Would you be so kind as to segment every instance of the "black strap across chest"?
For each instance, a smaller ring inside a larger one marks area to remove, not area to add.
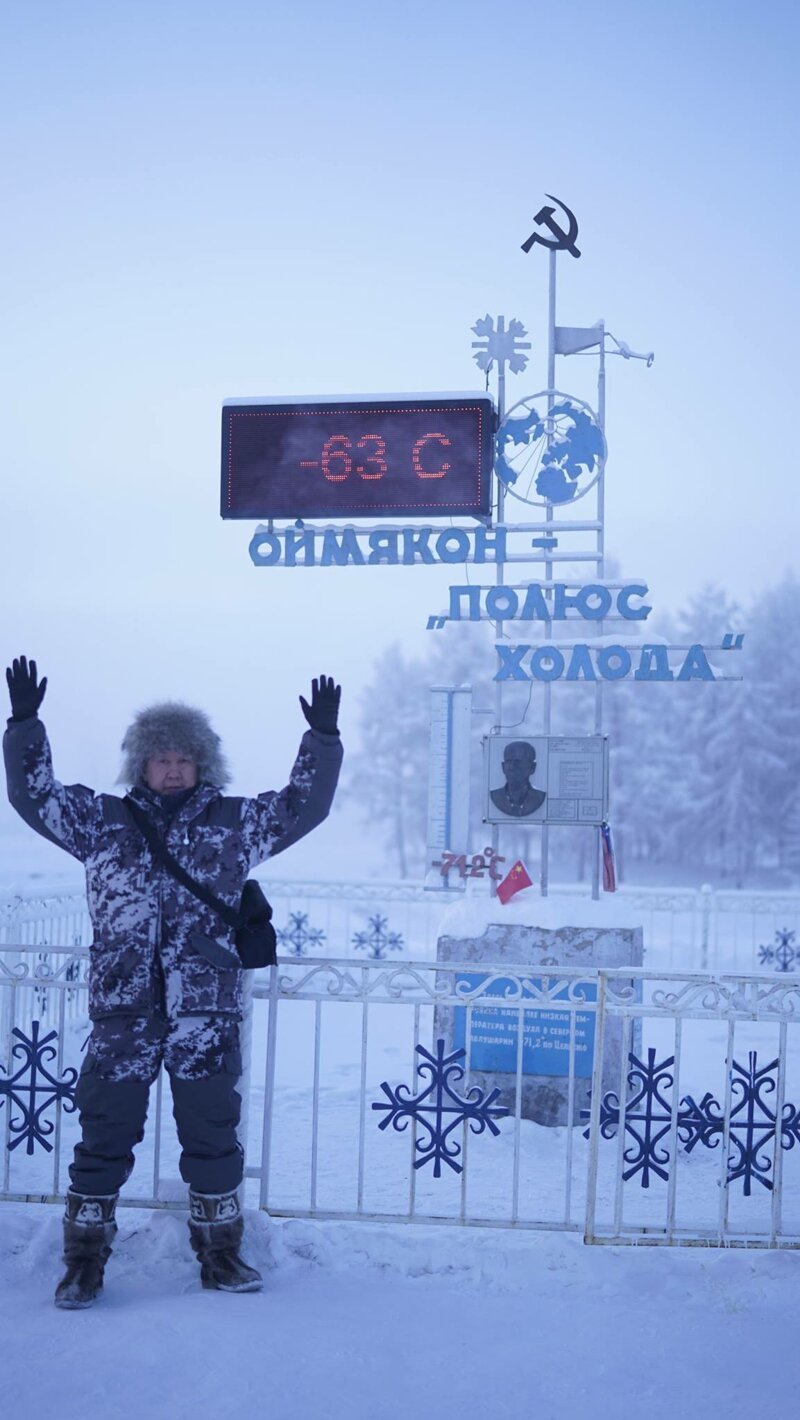
[[[173,857],[148,817],[130,797],[126,795],[124,802],[134,822],[146,841],[154,859],[162,864],[174,878],[184,886],[188,891],[218,914],[229,927],[237,930],[242,924],[240,913],[230,907],[203,885],[195,881]]]

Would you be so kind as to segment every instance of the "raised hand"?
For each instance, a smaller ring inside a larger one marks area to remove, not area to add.
[[[301,708],[309,726],[323,734],[333,735],[338,733],[337,717],[341,693],[341,687],[334,684],[333,678],[322,675],[312,681],[311,705],[310,706],[303,696],[299,697]]]
[[[44,697],[47,685],[46,676],[39,684],[36,663],[33,659],[29,663],[24,655],[14,659],[11,667],[6,669],[6,676],[11,702],[12,718],[16,721],[22,721],[36,715]]]

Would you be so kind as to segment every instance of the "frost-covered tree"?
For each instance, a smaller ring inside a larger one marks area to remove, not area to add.
[[[359,710],[359,750],[349,758],[347,795],[382,838],[400,877],[420,876],[427,866],[425,862],[430,724],[430,689],[435,686],[471,684],[474,692],[470,763],[472,851],[480,851],[488,839],[480,816],[481,736],[491,728],[492,716],[493,697],[491,643],[488,626],[460,627],[458,637],[432,635],[423,658],[406,659],[397,645],[386,651],[376,664],[374,677],[362,695]]]
[[[718,647],[726,631],[745,631],[745,651],[710,655],[714,665],[745,677],[742,681],[671,683],[621,681],[603,686],[603,723],[611,751],[611,819],[616,840],[619,878],[668,878],[671,872],[688,873],[700,882],[719,874],[741,885],[770,863],[796,876],[800,871],[800,640],[795,633],[800,614],[800,578],[788,576],[743,612],[720,587],[706,587],[671,618],[663,616],[648,631],[677,643]],[[495,722],[494,659],[490,627],[463,625],[429,637],[424,656],[407,661],[396,647],[384,654],[361,703],[361,750],[350,759],[352,792],[368,821],[383,834],[401,875],[421,873],[425,865],[430,686],[471,683],[474,709],[471,763],[471,850],[481,851],[490,831],[482,822],[482,739]],[[580,683],[553,687],[552,733],[588,735],[594,728],[594,686]],[[542,722],[543,686],[532,681],[506,687],[502,730],[537,733]],[[589,876],[592,834],[561,828],[551,831],[551,855],[561,877]],[[535,871],[541,834],[525,824],[508,824],[501,831],[501,852],[509,859],[519,856]]]
[[[406,659],[396,644],[387,649],[377,661],[373,680],[362,694],[359,709],[359,750],[349,758],[348,786],[343,796],[356,804],[360,814],[384,840],[402,878],[421,871],[419,827],[425,823],[428,777],[429,718],[427,689],[429,673],[422,659]]]
[[[610,685],[605,691],[604,728],[610,739],[610,818],[613,826],[620,880],[624,881],[632,870],[663,862],[668,855],[673,825],[680,812],[681,798],[684,791],[685,754],[681,753],[670,684],[628,682]]]
[[[687,824],[694,860],[701,872],[705,864],[718,867],[740,888],[755,866],[768,834],[764,788],[768,779],[781,767],[770,725],[762,718],[759,688],[745,681],[714,685],[715,703],[705,722],[706,735],[697,757],[695,789]]]
[[[683,793],[673,795],[675,835],[664,844],[668,858],[693,867],[704,877],[717,870],[740,886],[771,856],[780,855],[781,835],[800,773],[800,656],[793,630],[800,608],[800,581],[788,577],[781,586],[765,593],[746,614],[720,588],[708,587],[675,618],[674,640],[718,646],[726,631],[745,631],[745,651],[711,657],[719,668],[744,677],[741,681],[690,684],[682,687],[668,687],[674,698],[676,732],[685,753],[680,775]]]
[[[786,806],[782,819],[778,844],[779,863],[781,867],[786,869],[800,882],[800,785]]]
[[[795,855],[792,845],[797,831],[797,799],[800,782],[800,639],[796,633],[800,614],[800,577],[788,575],[775,587],[767,591],[754,606],[748,631],[748,651],[745,661],[747,678],[757,694],[759,723],[756,731],[772,755],[770,763],[761,767],[758,783],[767,837],[774,849],[780,866],[792,868]]]

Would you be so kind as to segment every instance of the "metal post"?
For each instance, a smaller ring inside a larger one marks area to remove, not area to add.
[[[604,456],[601,462],[597,487],[597,528],[596,532],[597,574],[601,582],[605,576],[604,549],[604,495],[605,461]],[[602,320],[598,323],[600,331],[597,404],[598,422],[601,430],[605,436],[605,409],[606,387],[605,354],[605,326]],[[595,827],[593,831],[593,856],[592,899],[598,901],[600,894],[601,851],[601,828]],[[595,687],[594,734],[603,734],[603,682],[598,678]],[[602,620],[598,626],[598,635],[603,636],[604,626]]]
[[[555,348],[557,251],[551,249],[549,253],[548,341],[548,358],[547,377],[548,401],[555,386]],[[549,825],[543,822],[542,829],[540,878],[540,892],[543,897],[548,895],[549,875]],[[543,693],[543,732],[546,736],[551,733],[552,715],[552,684],[546,681]],[[553,563],[546,557],[545,562],[545,580],[550,581],[553,576]],[[549,524],[553,519],[553,505],[546,503],[546,519]],[[546,640],[552,637],[552,621],[545,624],[544,634]],[[549,433],[548,438],[552,437],[552,428],[548,425]]]
[[[597,1182],[598,1166],[598,1147],[600,1139],[600,1109],[603,1090],[603,1064],[605,1052],[605,1030],[607,974],[599,969],[596,1008],[594,1053],[592,1067],[592,1086],[590,1110],[588,1171],[585,1206],[584,1241],[588,1244],[595,1241]]]
[[[500,353],[498,360],[497,392],[498,414],[498,424],[503,420],[505,409],[505,360]],[[498,729],[502,726],[503,706],[503,683],[495,681],[495,724]],[[497,526],[504,525],[505,489],[501,480],[497,478]],[[499,824],[495,823],[491,827],[491,840],[492,852],[497,856],[499,851]],[[504,578],[504,562],[498,560],[496,564],[496,585],[502,585]],[[500,641],[502,634],[502,623],[498,620],[495,624],[495,645]],[[498,336],[503,334],[505,322],[504,316],[498,316],[497,325]],[[490,896],[496,896],[497,884],[490,875]]]
[[[598,424],[605,437],[606,407],[605,333],[604,320],[598,323],[600,330],[598,379]],[[597,530],[597,548],[600,576],[604,575],[604,490],[605,456],[601,463],[597,497],[597,519],[599,526]]]
[[[251,1084],[252,1047],[253,1033],[253,981],[251,972],[242,972],[242,1018],[239,1031],[242,1072],[239,1088],[241,1099],[240,1121],[237,1130],[237,1138],[242,1151],[245,1170],[247,1166]]]
[[[279,967],[276,963],[269,968],[269,1007],[262,1129],[262,1145],[260,1167],[261,1174],[260,1181],[259,1208],[268,1210],[272,1143],[272,1114],[274,1094],[278,1016]]]
[[[709,970],[709,947],[710,925],[714,894],[711,885],[706,883],[701,886],[700,895],[701,933],[700,956],[700,969],[704,971]]]

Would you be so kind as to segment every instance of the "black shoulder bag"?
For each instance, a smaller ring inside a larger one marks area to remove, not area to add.
[[[272,923],[272,909],[256,879],[248,879],[244,884],[239,913],[231,908],[208,889],[195,881],[191,877],[172,856],[146,816],[127,795],[124,801],[137,827],[145,839],[153,856],[192,894],[215,912],[227,925],[235,930],[235,945],[243,969],[255,969],[276,963],[276,933]]]

